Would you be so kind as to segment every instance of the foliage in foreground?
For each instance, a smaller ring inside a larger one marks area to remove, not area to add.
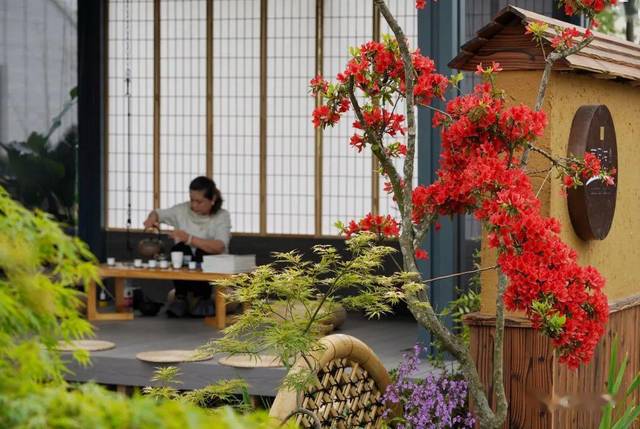
[[[48,216],[40,212],[33,214],[12,200],[4,189],[0,189],[0,392],[19,392],[31,389],[43,381],[62,383],[63,365],[59,355],[55,350],[58,341],[78,339],[91,334],[91,325],[79,316],[78,308],[81,304],[81,293],[73,286],[98,279],[93,256],[80,240],[66,236]],[[75,358],[84,363],[88,362],[86,354],[76,353]]]
[[[203,348],[209,352],[223,352],[231,354],[245,353],[255,355],[265,353],[277,356],[289,370],[299,358],[309,359],[312,354],[320,349],[319,339],[325,332],[325,327],[332,315],[333,307],[337,301],[352,309],[363,309],[368,317],[378,317],[392,310],[392,306],[402,298],[406,289],[419,288],[413,273],[399,272],[387,276],[382,273],[384,263],[396,250],[390,247],[377,245],[375,234],[361,234],[346,242],[347,248],[351,254],[351,259],[343,259],[334,246],[318,245],[313,247],[313,251],[318,260],[314,262],[304,260],[301,254],[294,252],[276,254],[276,263],[258,267],[253,273],[239,275],[219,283],[230,291],[232,300],[250,305],[232,326],[226,328],[224,337],[213,341]],[[285,378],[284,385],[299,391],[315,380],[313,371],[292,372]],[[358,295],[344,297],[345,291],[358,289]]]
[[[279,424],[270,420],[264,413],[238,414],[230,408],[210,410],[199,408],[186,399],[170,400],[159,400],[151,396],[127,398],[91,384],[74,387],[66,383],[63,377],[65,369],[63,360],[55,349],[59,340],[79,339],[92,334],[92,326],[79,316],[78,308],[81,304],[82,293],[74,286],[98,279],[94,257],[80,240],[65,235],[54,221],[41,212],[33,214],[12,200],[4,189],[0,187],[0,428],[205,428],[275,428]],[[77,353],[64,359],[76,359],[88,365],[88,354]]]
[[[209,408],[213,406],[219,406],[223,404],[237,410],[246,412],[252,410],[249,398],[248,389],[248,384],[242,379],[221,380],[211,385],[189,391],[180,391],[178,388],[181,383],[178,378],[181,374],[179,368],[174,366],[157,367],[151,381],[159,383],[159,386],[148,386],[143,389],[143,393],[148,396],[157,400],[177,400],[186,402],[204,408]]]
[[[63,385],[53,386],[44,386],[20,397],[0,397],[0,427],[13,428],[78,428],[150,428],[235,429],[239,428],[256,429],[276,428],[278,425],[264,412],[256,412],[244,415],[239,414],[229,407],[218,408],[209,410],[196,407],[183,401],[173,400],[159,401],[151,397],[143,396],[126,397],[95,385],[87,384],[70,390]]]

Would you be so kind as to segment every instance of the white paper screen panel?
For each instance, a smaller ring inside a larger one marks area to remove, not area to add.
[[[260,182],[260,147],[259,136],[260,80],[260,0],[216,0],[214,4],[213,23],[213,92],[213,177],[220,189],[225,200],[224,206],[230,211],[232,222],[232,230],[236,232],[259,233]]]
[[[111,0],[109,4],[108,45],[108,121],[107,226],[115,228],[126,228],[129,178],[131,183],[131,219],[133,228],[140,228],[149,211],[153,208],[153,0],[133,0],[129,6],[130,39],[129,37],[131,80],[130,86],[131,100],[131,127],[129,131],[127,118],[128,106],[125,81],[127,68],[126,39],[126,23],[127,9],[125,0]]]
[[[326,128],[323,137],[323,158],[322,235],[337,235],[334,225],[336,221],[346,221],[362,217],[372,210],[372,161],[370,151],[358,152],[348,144],[354,130],[352,126],[356,116],[351,113],[343,117],[339,124],[332,128]],[[372,2],[364,1],[324,0],[324,77],[334,80],[337,73],[344,71],[349,58],[348,47],[357,46],[371,39],[373,34],[372,23]]]
[[[270,0],[268,4],[267,75],[267,232],[283,234],[313,234],[315,226],[314,207],[315,176],[314,161],[315,150],[314,133],[311,117],[314,106],[314,99],[308,92],[308,82],[314,74],[315,66],[315,2],[294,0]]]
[[[169,207],[188,200],[188,185],[194,177],[206,174],[206,0],[161,0],[160,5],[160,170],[160,207]]]

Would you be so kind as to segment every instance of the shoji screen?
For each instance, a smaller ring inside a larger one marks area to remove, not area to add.
[[[214,4],[213,23],[213,82],[214,86],[213,129],[213,177],[220,188],[225,199],[225,206],[231,213],[233,232],[259,233],[260,181],[260,138],[259,123],[260,91],[260,0],[215,0]]]
[[[369,150],[359,153],[348,144],[353,131],[352,124],[356,115],[350,114],[345,116],[337,126],[325,130],[323,138],[323,193],[322,234],[334,235],[338,232],[333,225],[337,220],[344,221],[361,217],[372,210],[372,160]],[[348,47],[357,46],[372,38],[373,12],[372,2],[365,1],[324,0],[324,74],[327,78],[334,79],[337,73],[343,71],[349,58]]]
[[[167,207],[188,200],[188,185],[193,178],[206,173],[206,0],[162,0],[160,4],[160,83],[160,207]]]
[[[131,187],[132,227],[139,228],[148,213],[153,207],[153,0],[132,1],[127,9],[125,0],[110,0],[109,5],[108,46],[108,108],[107,125],[108,129],[107,150],[107,227],[125,228],[127,217],[128,195],[127,188],[130,182]],[[127,113],[129,108],[127,99],[125,82],[127,65],[126,20],[129,15],[129,51],[131,75],[130,91],[131,95],[131,130],[128,129]]]
[[[267,74],[267,179],[267,233],[314,234],[314,186],[315,182],[314,159],[315,150],[314,139],[314,129],[310,121],[315,99],[308,94],[308,82],[313,77],[315,68],[315,1],[283,0],[270,0],[268,13]]]

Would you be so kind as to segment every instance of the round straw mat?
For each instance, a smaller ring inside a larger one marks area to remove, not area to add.
[[[69,342],[60,341],[56,346],[56,350],[66,352],[70,352],[78,350],[95,351],[102,351],[112,349],[116,347],[115,343],[107,341],[97,340],[73,340]]]
[[[271,355],[262,355],[240,354],[222,357],[218,362],[222,365],[230,366],[240,368],[271,368],[284,367],[281,361],[278,357]]]
[[[205,354],[196,350],[162,350],[160,351],[150,351],[138,353],[136,356],[137,359],[147,362],[156,363],[169,363],[192,362],[210,360],[213,356]]]

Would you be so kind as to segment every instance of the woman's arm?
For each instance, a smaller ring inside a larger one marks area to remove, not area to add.
[[[159,228],[159,224],[160,220],[158,215],[156,211],[152,210],[143,224],[145,228],[145,229],[152,228]]]
[[[208,254],[219,254],[224,252],[226,247],[225,243],[221,240],[215,239],[206,239],[194,236],[181,229],[176,229],[176,230],[169,232],[168,235],[177,242],[182,242],[190,246],[193,246]]]
[[[223,210],[219,213],[220,217],[216,219],[215,223],[209,231],[206,236],[211,238],[206,238],[194,236],[182,229],[176,229],[173,231],[169,232],[169,236],[177,242],[182,242],[186,244],[197,248],[208,254],[220,254],[226,252],[230,241],[230,231],[231,227],[230,216],[227,211]],[[160,219],[164,222],[162,215]]]
[[[195,236],[191,236],[191,245],[202,250],[204,253],[213,254],[220,254],[224,252],[226,247],[224,242],[220,240],[214,239],[203,239]]]
[[[145,228],[159,228],[161,223],[169,225],[175,228],[179,228],[179,222],[180,212],[185,210],[183,207],[184,203],[165,209],[155,209],[150,212],[147,218],[144,222]]]

